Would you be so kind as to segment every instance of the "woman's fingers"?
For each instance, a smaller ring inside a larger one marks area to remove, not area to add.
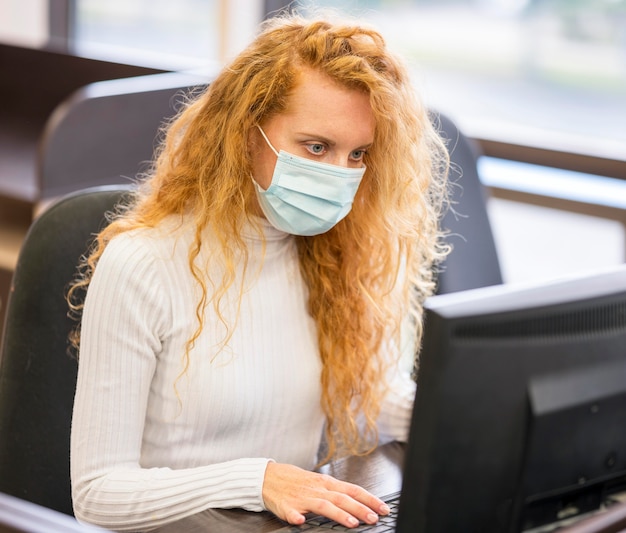
[[[339,484],[341,488],[341,492],[346,494],[355,500],[359,502],[378,515],[385,515],[389,513],[389,508],[384,502],[361,487],[360,486],[345,482],[336,480],[333,477],[334,482]]]
[[[311,472],[289,465],[269,463],[266,470],[263,488],[263,497],[267,508],[280,518],[292,524],[301,524],[305,519],[305,514],[314,513],[327,517],[347,527],[355,527],[361,522],[371,524],[377,522],[379,514],[386,514],[390,511],[383,502],[359,486],[337,480],[330,476]]]
[[[378,514],[369,507],[341,492],[327,491],[322,498],[312,504],[311,512],[327,517],[349,527],[354,527],[361,522],[369,524],[375,524],[378,520]]]

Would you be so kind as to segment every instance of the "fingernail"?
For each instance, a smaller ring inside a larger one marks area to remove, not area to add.
[[[378,515],[374,513],[368,513],[367,517],[366,518],[367,522],[371,524],[376,523],[378,520]]]
[[[348,520],[350,526],[352,527],[356,527],[359,523],[358,519],[357,519],[354,517],[349,517]]]
[[[386,504],[382,504],[380,507],[380,514],[385,515],[389,514],[390,513],[390,509],[388,505]]]

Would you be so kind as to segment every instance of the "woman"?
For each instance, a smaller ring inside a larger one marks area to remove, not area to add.
[[[317,464],[345,454],[366,453],[384,440],[406,440],[415,385],[400,363],[406,333],[399,325],[410,325],[413,342],[420,338],[420,303],[433,289],[432,269],[445,253],[436,228],[445,190],[446,153],[423,108],[415,100],[406,71],[388,51],[380,34],[364,27],[286,15],[268,21],[260,35],[170,124],[153,170],[130,205],[100,235],[68,297],[74,310],[81,313],[79,371],[72,430],[71,471],[75,512],[78,519],[121,531],[154,527],[209,508],[267,509],[292,524],[302,523],[306,512],[320,513],[351,528],[361,522],[373,523],[388,511],[382,501],[360,488],[312,471]],[[80,289],[88,289],[83,307]]]

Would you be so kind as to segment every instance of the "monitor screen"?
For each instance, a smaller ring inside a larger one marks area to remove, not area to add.
[[[597,508],[611,493],[626,490],[626,264],[593,274],[531,284],[510,284],[435,296],[426,303],[423,341],[417,377],[418,386],[404,475],[401,508],[413,510],[402,515],[398,530],[434,533],[465,532],[514,532],[527,530]]]

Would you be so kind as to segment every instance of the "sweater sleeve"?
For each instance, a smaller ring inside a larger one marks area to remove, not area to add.
[[[387,378],[388,390],[381,406],[381,411],[377,423],[379,434],[379,444],[394,441],[407,442],[409,433],[416,390],[416,384],[412,376],[416,351],[416,343],[412,333],[413,329],[411,325],[413,320],[407,316],[401,327],[400,346],[391,340],[388,341],[387,351],[391,354],[401,353],[395,366],[390,369]]]
[[[237,507],[255,511],[263,510],[262,486],[268,458],[247,458],[183,469],[172,469],[167,467],[143,468],[140,462],[143,430],[149,394],[163,340],[166,336],[171,313],[166,288],[160,278],[155,259],[142,247],[128,245],[133,236],[122,235],[110,243],[100,259],[88,290],[82,321],[79,367],[71,434],[71,472],[74,509],[77,519],[119,531],[149,529],[212,507],[226,508]]]
[[[387,442],[394,441],[407,442],[408,438],[416,389],[416,385],[409,373],[401,372],[391,381],[389,389],[383,401],[377,424],[379,431],[379,443],[383,444]]]

